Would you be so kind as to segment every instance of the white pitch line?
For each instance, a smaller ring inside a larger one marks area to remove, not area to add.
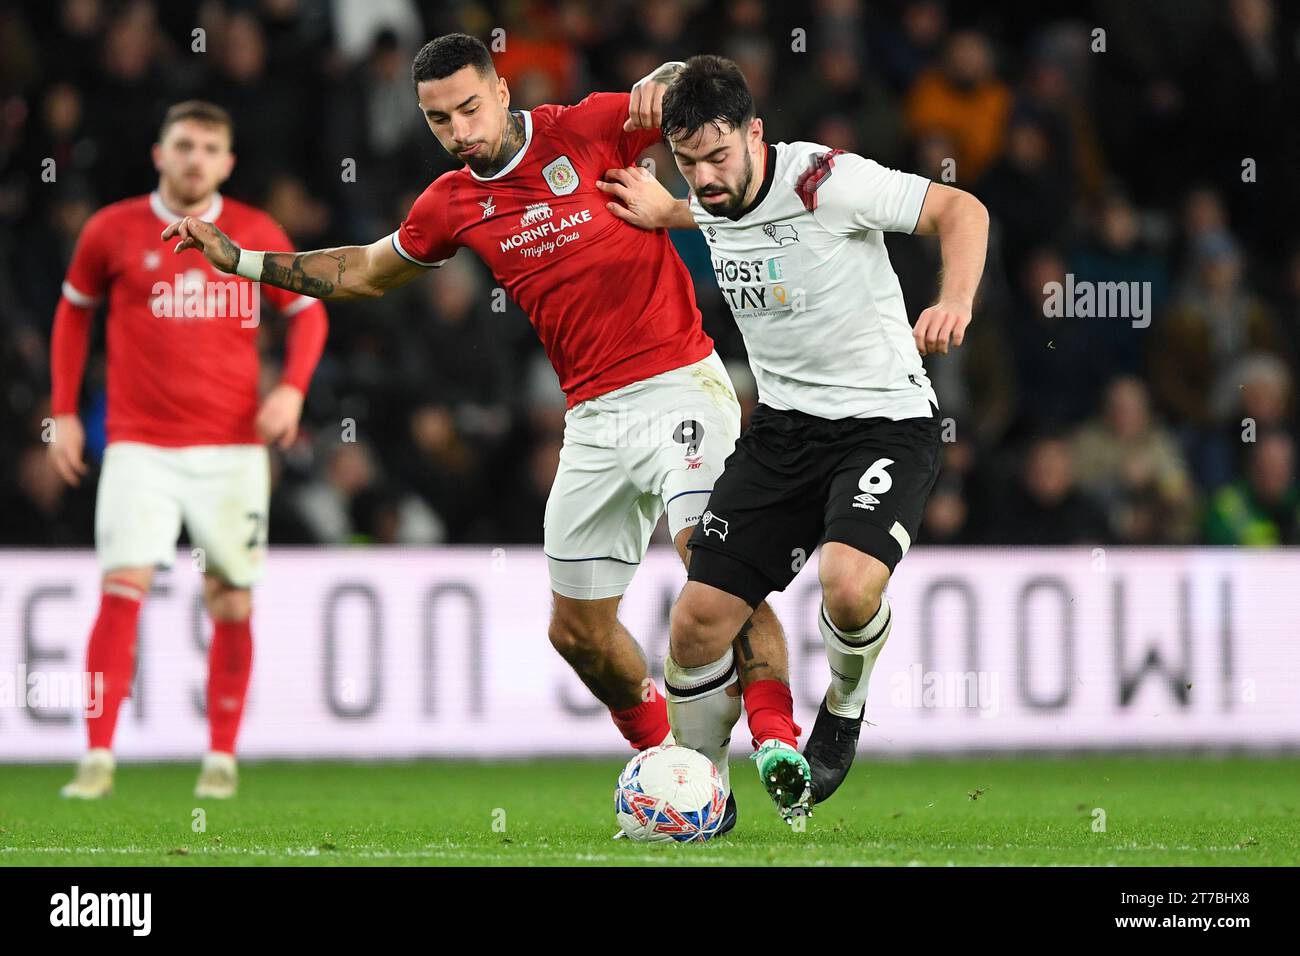
[[[387,859],[484,859],[508,863],[515,850],[461,847],[452,844],[413,850],[389,850],[366,845],[325,850],[318,847],[186,847],[185,854],[172,854],[169,850],[136,846],[110,847],[0,846],[0,854],[124,855],[133,856],[226,856]],[[864,849],[882,850],[935,851],[973,850],[992,851],[1010,849],[1024,852],[1073,853],[1079,850],[1238,853],[1250,849],[1242,846],[1210,847],[1122,844],[1087,847],[959,845],[951,844],[923,846],[912,844],[871,843],[857,845]],[[520,847],[519,850],[543,851],[549,854],[543,859],[517,860],[520,865],[542,865],[564,861],[612,863],[646,863],[664,865],[731,865],[727,858],[712,859],[707,856],[673,857],[670,849],[662,853],[646,854],[552,851],[545,847]],[[933,865],[911,858],[906,863],[896,860],[865,860],[833,861],[827,860],[787,861],[792,865],[830,866],[899,865]],[[811,851],[830,850],[841,852],[851,848],[814,845],[798,849]],[[756,848],[737,848],[742,851],[752,849],[760,855],[764,850]]]

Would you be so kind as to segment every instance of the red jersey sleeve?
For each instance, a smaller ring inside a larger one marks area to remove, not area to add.
[[[392,235],[391,240],[396,251],[411,262],[428,267],[439,266],[454,255],[457,247],[448,224],[447,209],[449,199],[449,173],[430,184],[416,200],[406,218]]]
[[[59,300],[54,319],[50,351],[51,373],[51,412],[54,416],[77,413],[82,380],[91,337],[91,331],[94,309],[77,306],[65,296]]]
[[[306,394],[312,376],[322,354],[328,333],[328,320],[323,304],[316,299],[290,318],[291,325],[287,336],[285,357],[281,383],[288,384]]]
[[[100,211],[88,219],[79,238],[62,287],[63,296],[73,304],[86,309],[95,306],[105,295],[109,282],[108,260],[113,241],[113,232],[104,212]]]
[[[51,369],[51,410],[54,415],[73,414],[77,412],[81,384],[90,343],[92,322],[96,306],[106,294],[109,282],[107,265],[112,232],[102,211],[88,219],[79,238],[62,287],[62,296],[57,307],[53,324],[50,353]]]
[[[290,323],[286,341],[285,358],[281,382],[291,385],[305,394],[323,351],[328,332],[328,319],[323,303],[318,299],[275,286],[261,284],[262,293]],[[297,251],[292,241],[274,221],[266,217],[259,238],[259,248],[291,252]]]
[[[639,129],[631,132],[624,131],[623,125],[629,117],[630,93],[598,92],[589,95],[577,104],[559,109],[557,121],[579,131],[585,138],[606,144],[618,166],[629,165],[646,149],[661,140],[660,130]]]

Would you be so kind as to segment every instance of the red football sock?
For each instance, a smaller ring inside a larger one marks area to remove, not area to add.
[[[634,749],[643,750],[660,745],[671,730],[668,717],[665,697],[656,688],[652,688],[651,698],[628,710],[610,712],[615,724]]]
[[[130,693],[134,670],[138,618],[143,595],[136,589],[125,585],[109,582],[109,589],[102,594],[100,608],[89,639],[86,668],[90,676],[89,700],[86,712],[90,748],[111,748],[120,705]]]
[[[780,740],[794,747],[802,730],[794,723],[792,695],[789,687],[778,680],[770,679],[756,682],[743,689],[743,698],[749,726],[753,735],[752,746],[756,749],[765,741],[773,739]]]
[[[216,620],[209,652],[209,678],[207,692],[207,700],[211,750],[233,754],[243,712],[252,664],[252,644],[250,619],[236,622]]]

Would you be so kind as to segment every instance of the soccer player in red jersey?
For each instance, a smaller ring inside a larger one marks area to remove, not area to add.
[[[559,469],[547,505],[544,535],[554,601],[549,633],[553,645],[603,703],[628,741],[640,750],[662,743],[672,735],[712,758],[726,777],[726,748],[744,696],[754,738],[796,740],[784,644],[777,621],[766,604],[759,607],[724,657],[699,668],[666,664],[667,703],[653,688],[642,651],[617,618],[617,605],[664,511],[680,555],[739,433],[739,410],[732,387],[701,323],[689,275],[663,230],[639,231],[612,214],[596,182],[608,168],[625,165],[658,140],[658,115],[664,91],[680,65],[668,64],[626,93],[594,93],[575,106],[510,111],[506,81],[497,75],[486,47],[473,37],[453,33],[426,44],[412,66],[419,106],[442,147],[466,164],[429,185],[395,233],[371,244],[296,254],[243,249],[212,225],[187,217],[163,232],[183,251],[198,247],[220,269],[321,298],[377,297],[437,266],[464,246],[475,251],[530,318],[560,378],[569,403]]]
[[[234,751],[251,669],[251,587],[262,574],[267,538],[270,476],[267,442],[287,447],[296,436],[305,390],[324,346],[328,323],[323,305],[316,299],[267,286],[267,300],[291,322],[285,366],[279,384],[259,403],[257,334],[260,312],[257,284],[218,273],[197,250],[172,257],[159,229],[180,216],[216,224],[242,242],[288,246],[289,239],[267,214],[218,193],[234,166],[232,121],[224,109],[190,100],[170,107],[152,153],[160,181],[156,192],[111,204],[90,217],[79,239],[56,312],[51,347],[54,435],[50,450],[57,473],[74,486],[86,472],[77,401],[97,305],[107,299],[108,444],[96,493],[96,546],[103,573],[101,605],[89,641],[86,670],[97,684],[86,713],[90,748],[63,796],[95,799],[111,791],[114,769],[112,742],[119,709],[132,684],[138,615],[157,566],[171,566],[183,521],[204,575],[204,601],[214,625],[210,647],[207,697],[210,743],[195,792],[198,797],[232,797],[238,784]]]

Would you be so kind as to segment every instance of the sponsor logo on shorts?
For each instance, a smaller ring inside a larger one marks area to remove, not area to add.
[[[681,423],[674,429],[673,441],[685,445],[684,459],[688,471],[700,468],[704,457],[700,454],[700,448],[704,433],[704,429],[700,422],[689,418]]]
[[[729,530],[728,521],[713,514],[710,510],[706,510],[703,515],[700,522],[704,530],[705,538],[710,534],[716,534],[721,540],[725,541]]]

